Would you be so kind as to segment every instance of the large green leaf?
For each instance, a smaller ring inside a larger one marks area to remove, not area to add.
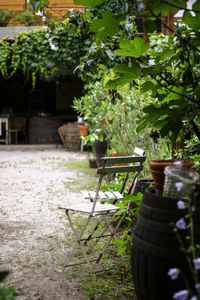
[[[109,12],[105,12],[103,13],[102,14],[102,18],[98,19],[93,21],[90,26],[90,30],[95,33],[96,33],[96,38],[97,40],[101,40],[105,39],[108,35],[111,36],[112,36],[118,31],[118,27],[119,23],[123,20],[124,16],[116,17],[111,13]]]
[[[132,80],[132,77],[130,75],[124,74],[124,75],[118,78],[111,80],[108,81],[106,85],[107,88],[111,89],[115,89],[124,85],[128,83]]]
[[[121,49],[118,49],[114,52],[119,56],[123,56],[136,57],[136,58],[141,56],[146,53],[149,48],[149,45],[145,43],[144,39],[139,37],[135,37],[134,40],[130,40],[122,39],[120,41],[119,47],[120,45]]]
[[[146,113],[150,113],[150,114],[155,112],[157,108],[155,105],[151,104],[149,105],[145,107],[144,107],[143,111]]]
[[[145,121],[141,123],[141,124],[137,126],[136,131],[138,133],[146,128],[148,124],[148,122],[146,119]]]
[[[193,4],[192,9],[195,10],[200,10],[200,0],[198,0]]]
[[[101,4],[105,2],[105,0],[74,0],[75,4],[82,5],[91,6],[89,7],[94,7]]]
[[[167,7],[172,8],[174,8],[174,6],[177,10],[177,8],[181,9],[182,7],[182,9],[186,8],[186,4],[184,0],[183,1],[181,0],[167,0],[167,3],[171,4],[171,7],[170,5]]]
[[[143,83],[141,87],[142,92],[145,92],[143,93],[150,91],[151,90],[154,95],[156,91],[156,87],[152,81],[147,81]]]
[[[122,75],[122,76],[108,81],[106,87],[110,89],[115,89],[128,83],[135,79],[140,77],[141,73],[141,68],[139,64],[137,63],[133,63],[131,67],[125,64],[120,64],[116,65],[113,69],[114,72],[123,74]]]
[[[184,23],[190,27],[191,28],[195,30],[199,30],[200,28],[200,13],[196,13],[196,16],[192,16],[190,12],[189,11],[185,11],[182,19],[183,23]]]
[[[137,63],[133,63],[131,67],[127,66],[129,65],[124,64],[120,64],[116,65],[113,69],[116,73],[117,72],[128,74],[126,75],[129,76],[132,80],[137,78],[140,77],[141,73],[141,68],[139,64]]]
[[[146,5],[145,11],[145,15],[147,16],[152,15],[157,16],[161,13],[162,15],[167,16],[169,11],[169,9],[175,12],[177,9],[181,9],[186,8],[186,3],[185,5],[184,0],[183,1],[179,0],[169,0],[165,2],[166,1],[158,0],[143,0]]]

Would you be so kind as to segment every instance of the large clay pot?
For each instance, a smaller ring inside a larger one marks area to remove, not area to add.
[[[173,294],[178,291],[185,289],[185,283],[182,277],[180,275],[177,280],[172,280],[168,274],[169,269],[174,268],[180,268],[189,282],[193,285],[192,277],[188,263],[184,252],[180,249],[180,245],[174,230],[172,223],[175,223],[187,213],[187,209],[178,209],[176,200],[172,198],[164,197],[155,194],[155,190],[146,190],[142,202],[137,218],[132,237],[131,262],[133,280],[136,292],[137,300],[168,300],[173,299]],[[200,218],[199,209],[197,209],[194,216],[194,226],[195,242],[199,242]],[[188,249],[188,239],[187,241],[188,230],[182,230],[180,233],[183,242]]]
[[[175,160],[151,160],[149,164],[153,179],[154,179],[156,194],[161,195],[162,195],[163,191],[164,181],[165,177],[164,172],[165,167],[174,165]],[[190,168],[195,164],[191,161],[187,161],[189,162],[183,162],[183,167],[187,167]]]

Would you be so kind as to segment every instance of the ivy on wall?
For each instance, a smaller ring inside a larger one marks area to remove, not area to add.
[[[3,76],[8,79],[19,69],[23,70],[25,76],[30,77],[31,75],[33,82],[34,87],[37,75],[41,75],[46,78],[49,78],[55,75],[58,70],[62,67],[70,69],[74,68],[79,61],[79,58],[84,55],[91,44],[91,34],[89,31],[89,19],[87,15],[79,11],[71,15],[68,18],[61,22],[55,23],[51,23],[36,30],[23,32],[17,35],[13,40],[6,37],[0,40],[0,71]]]

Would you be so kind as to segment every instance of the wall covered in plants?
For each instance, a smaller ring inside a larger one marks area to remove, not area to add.
[[[37,74],[46,78],[53,77],[60,68],[71,69],[76,66],[81,56],[85,54],[91,43],[90,39],[91,35],[88,30],[89,22],[86,15],[84,15],[80,12],[77,12],[62,22],[56,23],[50,23],[48,27],[44,26],[37,30],[22,32],[15,37],[14,40],[7,38],[0,39],[0,72],[5,78],[9,78],[19,69],[23,70],[24,74],[28,77],[32,77],[34,87]]]

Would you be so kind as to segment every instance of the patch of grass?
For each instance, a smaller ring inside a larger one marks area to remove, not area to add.
[[[96,175],[96,169],[90,168],[88,160],[83,160],[79,161],[78,159],[77,161],[73,160],[75,161],[70,161],[66,163],[62,164],[62,166],[70,170],[70,169],[73,170],[77,171],[82,172],[85,174],[91,174]]]
[[[74,266],[66,272],[63,272],[63,275],[67,278],[74,278],[78,279],[78,284],[81,291],[85,294],[85,298],[91,300],[96,299],[127,300],[136,300],[135,292],[131,272],[130,261],[130,257],[125,257],[122,260],[120,255],[120,257],[111,258],[112,263],[107,262],[102,271],[96,274],[92,273],[87,265]]]
[[[83,190],[95,190],[97,185],[97,180],[99,179],[89,176],[86,175],[82,177],[81,176],[79,180],[75,179],[72,181],[65,183],[64,184],[65,188],[66,188],[72,192],[79,192]]]
[[[127,273],[126,270],[121,268],[122,269],[118,271],[114,270],[105,272],[103,274],[99,274],[95,276],[90,277],[85,283],[84,287],[86,294],[86,296],[90,298],[91,299],[97,299],[95,298],[102,299],[134,299],[134,292],[133,283],[131,277],[130,272]]]
[[[114,244],[114,247],[111,246],[97,268],[95,265],[95,269],[105,270],[99,273],[93,274],[87,264],[73,266],[68,268],[63,272],[63,276],[67,278],[73,278],[78,281],[78,285],[83,294],[85,294],[85,298],[90,300],[95,299],[109,299],[124,300],[126,299],[135,300],[133,282],[131,272],[131,268],[130,257],[124,254],[117,256],[117,252]],[[81,229],[86,219],[76,214],[73,219],[75,226]],[[71,263],[75,262],[84,261],[84,257],[82,257],[79,247],[75,251],[73,255]],[[102,239],[100,244],[95,245],[95,255],[101,251],[105,244],[106,240]],[[67,239],[68,243],[73,242],[73,235],[67,234]],[[89,232],[92,228],[89,223],[87,232]],[[60,265],[63,266],[64,264],[63,260],[61,259]],[[89,257],[92,259],[92,252]]]

